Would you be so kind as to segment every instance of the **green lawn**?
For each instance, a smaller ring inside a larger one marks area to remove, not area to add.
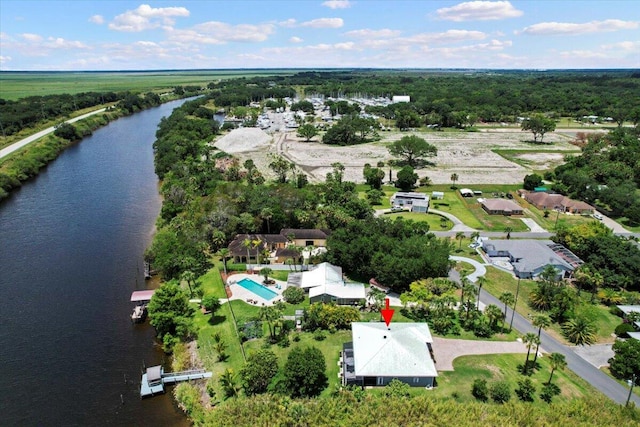
[[[503,354],[497,355],[466,356],[458,358],[454,361],[454,371],[440,372],[437,381],[439,386],[428,392],[439,398],[450,398],[454,392],[456,400],[463,402],[473,401],[475,397],[471,396],[471,385],[475,379],[486,379],[489,385],[494,381],[505,380],[511,385],[512,393],[512,400],[516,400],[517,396],[513,392],[517,387],[517,381],[523,377],[518,370],[518,366],[523,364],[526,354]],[[561,390],[561,395],[554,398],[554,400],[580,398],[597,392],[592,386],[569,370],[554,372],[553,381]],[[539,393],[543,384],[549,379],[550,369],[547,358],[538,358],[539,367],[530,378],[536,386],[536,394],[533,406],[547,404],[539,398]]]
[[[322,395],[328,395],[340,381],[338,376],[339,372],[338,362],[343,344],[352,340],[350,330],[346,330],[333,333],[325,333],[326,338],[321,341],[315,340],[313,333],[307,332],[293,332],[289,335],[290,339],[290,346],[284,348],[277,345],[270,345],[269,348],[275,353],[278,358],[280,366],[283,366],[289,353],[293,348],[311,346],[318,347],[324,356],[327,368],[326,372],[329,382],[328,387],[323,391]],[[265,347],[265,339],[255,339],[245,343],[245,348],[248,353]],[[299,342],[294,341],[295,336],[299,337]]]
[[[611,336],[616,326],[621,323],[621,319],[609,312],[609,308],[601,304],[589,305],[590,294],[583,292],[581,297],[585,305],[580,309],[586,311],[589,316],[594,319],[597,330],[597,343],[611,343],[615,338]],[[508,273],[493,267],[488,267],[486,277],[488,279],[483,288],[493,295],[499,297],[502,293],[507,291],[512,292],[515,296],[518,280]],[[532,280],[520,280],[520,291],[516,311],[523,316],[534,315],[539,313],[528,305],[529,294],[535,289],[536,282]],[[570,345],[563,336],[561,328],[559,324],[554,324],[546,331],[560,342]]]
[[[453,225],[451,221],[447,220],[444,228],[442,227],[443,223],[441,219],[445,217],[432,213],[425,214],[423,213],[417,213],[405,211],[406,212],[391,213],[383,215],[386,218],[394,219],[400,217],[404,219],[411,220],[417,222],[428,222],[430,231],[443,231],[450,230]]]

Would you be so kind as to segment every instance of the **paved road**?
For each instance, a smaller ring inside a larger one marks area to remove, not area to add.
[[[50,127],[45,129],[19,141],[1,150],[0,151],[0,159],[16,151],[34,141],[54,131],[56,127]],[[107,108],[103,108],[71,119],[66,121],[66,123],[73,123],[88,117],[105,111]]]
[[[629,392],[628,388],[621,385],[598,369],[586,360],[579,356],[570,348],[559,342],[548,334],[543,330],[540,337],[541,341],[541,349],[548,353],[560,353],[564,355],[566,359],[568,368],[570,369],[597,389],[620,405],[625,403]],[[524,335],[530,332],[537,334],[538,328],[533,326],[529,321],[519,314],[509,308],[507,314],[507,319],[511,319],[512,314],[514,316],[513,327]],[[477,274],[485,270],[485,266],[470,258],[450,256],[452,260],[463,261],[472,264],[477,270],[468,276],[471,281],[475,282],[479,276],[485,273]],[[482,288],[480,296],[480,303],[485,306],[492,304],[502,307],[505,306],[500,300]],[[640,406],[640,397],[632,393],[631,400],[635,402],[636,406]]]
[[[568,347],[560,343],[543,330],[541,334],[541,348],[548,353],[556,352],[565,355],[568,368],[588,382],[597,389],[617,403],[621,404],[625,404],[629,391],[629,389],[621,385],[584,359],[579,356]],[[516,312],[514,318],[513,327],[523,334],[530,332],[537,334],[538,329],[530,324],[528,320]],[[494,304],[500,307],[504,305],[495,297],[482,289],[480,299],[485,305]],[[638,406],[640,406],[640,398],[636,394],[632,394],[631,399]],[[506,317],[510,319],[513,311],[509,309]]]

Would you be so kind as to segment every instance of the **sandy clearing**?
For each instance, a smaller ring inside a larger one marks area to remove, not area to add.
[[[554,166],[562,162],[563,153],[544,153],[549,150],[575,151],[575,146],[570,145],[565,135],[552,133],[545,136],[546,145],[532,145],[526,141],[530,135],[514,129],[500,129],[478,132],[415,132],[438,148],[438,155],[433,160],[437,165],[417,170],[419,177],[428,176],[434,184],[448,184],[453,173],[459,174],[458,184],[520,184],[524,176],[532,171]],[[363,182],[362,172],[365,162],[373,165],[393,159],[386,147],[389,143],[412,133],[404,132],[381,132],[382,141],[346,147],[324,145],[319,142],[319,136],[310,142],[305,142],[293,132],[276,133],[273,137],[258,129],[246,128],[233,131],[216,142],[215,146],[239,157],[241,161],[251,158],[267,177],[273,177],[268,167],[270,153],[279,153],[307,173],[311,182],[323,181],[332,168],[331,163],[340,162],[345,166],[344,179],[358,183]],[[531,164],[526,167],[516,164],[491,151],[493,149],[531,150],[531,153],[517,155]],[[393,173],[395,179],[396,168]]]

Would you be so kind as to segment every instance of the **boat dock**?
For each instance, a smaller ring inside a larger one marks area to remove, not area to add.
[[[134,291],[131,296],[130,301],[136,303],[133,312],[130,317],[134,323],[142,322],[146,318],[147,312],[147,305],[150,301],[152,297],[156,290],[146,290],[144,291]]]
[[[140,394],[141,398],[158,394],[164,393],[164,384],[174,384],[178,382],[208,378],[212,377],[212,373],[202,369],[185,371],[170,373],[165,373],[162,366],[155,366],[147,368],[146,372],[142,375]]]

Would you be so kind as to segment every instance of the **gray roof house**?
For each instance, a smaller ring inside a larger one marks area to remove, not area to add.
[[[489,214],[494,215],[503,215],[507,216],[514,215],[523,215],[523,208],[512,200],[495,198],[490,199],[483,199],[481,203],[482,208]]]
[[[579,266],[584,263],[577,256],[563,246],[548,240],[494,240],[488,239],[483,241],[482,247],[484,251],[491,258],[500,257],[508,258],[513,268],[514,274],[519,278],[535,278],[550,264],[564,277],[568,277]]]
[[[395,379],[414,387],[434,387],[437,373],[431,347],[433,340],[427,323],[391,323],[388,328],[384,322],[353,322],[352,327],[352,343],[346,343],[343,347],[341,366],[342,381],[344,385],[375,386],[383,386]]]
[[[334,302],[340,305],[353,305],[358,304],[366,297],[365,286],[361,283],[348,283],[344,281],[342,269],[329,263],[325,262],[318,265],[310,271],[303,272],[299,274],[299,282],[295,284],[309,292],[310,303],[323,302]]]

